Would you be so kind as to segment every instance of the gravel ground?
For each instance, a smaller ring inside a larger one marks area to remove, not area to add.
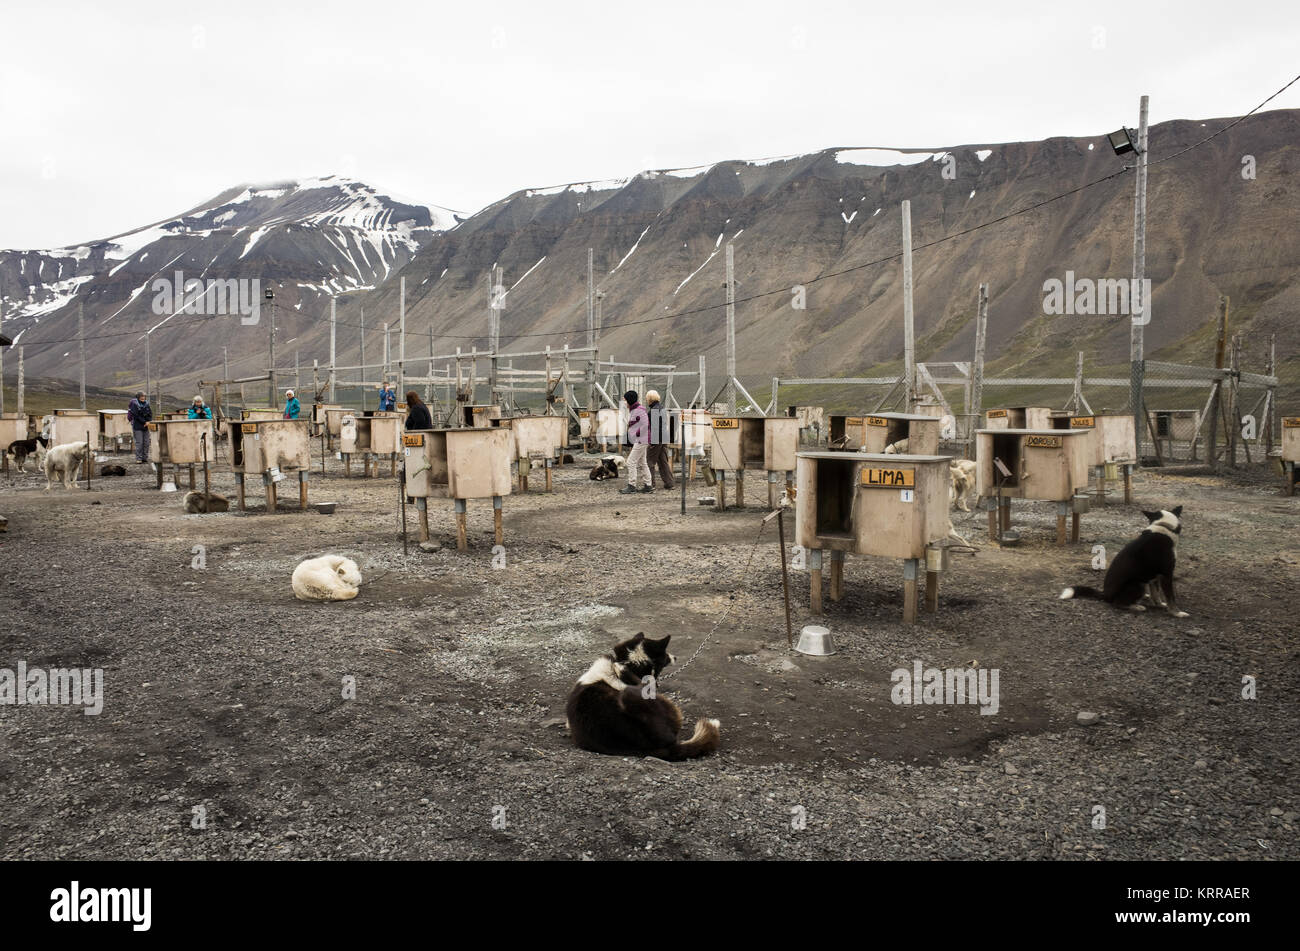
[[[456,553],[451,502],[434,500],[429,514],[442,550],[401,555],[395,481],[316,474],[311,501],[339,501],[338,512],[184,515],[178,495],[158,493],[143,466],[81,492],[42,492],[43,476],[0,477],[0,511],[10,522],[0,541],[0,667],[103,667],[107,691],[101,716],[59,706],[0,706],[0,856],[7,858],[1092,858],[1297,858],[1297,627],[1300,499],[1280,498],[1276,481],[1161,472],[1138,475],[1132,507],[1114,499],[1083,517],[1083,544],[1057,548],[1050,504],[1016,503],[1020,546],[999,551],[984,540],[982,512],[955,520],[982,550],[953,557],[936,614],[903,626],[900,563],[849,558],[844,599],[826,607],[839,652],[819,659],[786,651],[775,522],[754,543],[762,509],[716,513],[695,503],[708,489],[693,483],[684,517],[676,493],[622,498],[615,483],[589,483],[583,459],[557,472],[556,491],[505,500],[506,567],[493,569],[490,505],[470,502],[470,552]],[[687,715],[720,717],[724,744],[718,755],[686,763],[599,756],[572,748],[563,723],[564,695],[593,657],[630,633],[671,634],[680,665],[729,607],[731,612],[691,666],[661,685]],[[1178,597],[1190,618],[1122,613],[1097,603],[1056,600],[1064,584],[1093,581],[1092,545],[1114,552],[1146,523],[1139,509],[1185,505]],[[975,666],[999,670],[1000,710],[986,717],[973,705],[895,706],[890,673],[918,661],[940,668]],[[356,601],[321,605],[295,601],[288,580],[298,560],[328,551],[355,557],[368,581]],[[806,574],[791,573],[795,630],[809,621]],[[1257,699],[1241,698],[1245,675],[1257,678]],[[206,568],[192,568],[193,545],[205,546]],[[217,472],[215,489],[232,491],[232,476]],[[345,678],[355,678],[355,699],[343,699]]]

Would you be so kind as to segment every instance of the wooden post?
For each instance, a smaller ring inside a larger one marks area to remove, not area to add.
[[[428,542],[430,538],[427,498],[421,497],[416,497],[415,502],[418,514],[419,532],[419,540],[421,543]]]
[[[832,601],[839,602],[842,598],[842,583],[845,554],[843,551],[834,549],[830,551],[831,561],[830,596]]]
[[[988,530],[990,541],[997,541],[999,534],[998,530],[1001,510],[1000,500],[994,499],[989,500],[994,503],[988,510]]]
[[[494,537],[496,545],[504,545],[503,520],[503,501],[501,496],[494,496],[492,500],[493,507],[494,529]]]
[[[940,572],[934,571],[926,570],[925,612],[932,614],[937,613],[939,589]]]
[[[244,473],[235,473],[236,486],[237,490],[237,503],[239,511],[246,511],[245,488]]]
[[[552,474],[552,461],[548,459],[545,463],[545,490],[548,494],[553,491]]]
[[[463,551],[467,550],[467,527],[466,500],[462,499],[456,499],[454,504],[457,529],[457,547],[459,551]]]
[[[744,508],[744,470],[736,470],[736,508]]]
[[[300,509],[304,511],[308,509],[308,491],[307,470],[299,470],[300,496]]]
[[[822,549],[811,549],[807,552],[810,578],[810,606],[813,614],[820,615],[824,614],[822,592]]]
[[[1062,502],[1057,502],[1057,544],[1062,545],[1066,544],[1067,536],[1066,523],[1066,519],[1068,503]]]
[[[266,481],[266,489],[267,513],[274,513],[276,506],[276,488],[275,481],[268,472],[264,477]]]
[[[1132,485],[1131,480],[1133,467],[1130,465],[1124,465],[1124,498],[1125,504],[1131,504],[1132,500]]]
[[[904,362],[905,412],[913,412],[916,393],[915,344],[913,300],[912,234],[910,200],[905,200],[901,204],[902,220],[903,298]]]
[[[715,473],[717,481],[716,503],[716,511],[723,512],[726,508],[726,493],[725,488],[726,470],[716,470]]]
[[[781,556],[783,591],[787,632],[787,648],[792,650],[793,644],[789,585],[783,522],[783,509],[778,509],[777,513],[778,529],[778,537]]]
[[[767,507],[769,511],[775,509],[775,479],[776,473],[772,472],[768,472],[768,500]]]
[[[915,624],[917,616],[919,559],[904,559],[904,624]]]

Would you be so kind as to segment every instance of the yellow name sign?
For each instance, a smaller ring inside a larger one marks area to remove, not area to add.
[[[1056,436],[1040,436],[1033,435],[1025,437],[1025,445],[1030,448],[1061,448],[1063,444],[1062,437]]]
[[[739,418],[714,418],[712,422],[713,429],[739,429]]]
[[[910,469],[869,468],[864,467],[861,471],[860,481],[863,486],[870,487],[897,488],[913,488],[915,484],[915,471]]]
[[[241,423],[241,432],[246,434],[255,433],[257,432],[257,425],[254,423]]]
[[[423,434],[403,434],[403,445],[406,447],[422,447],[424,444],[424,438]]]
[[[582,410],[578,412],[579,418],[589,418],[590,416],[589,411]]]
[[[1070,428],[1090,428],[1095,427],[1095,418],[1092,416],[1082,416],[1078,417],[1070,417]]]
[[[156,432],[158,429],[158,424],[154,422],[150,422],[146,424],[147,431]]]
[[[1283,420],[1283,428],[1300,428],[1300,417],[1285,417]]]
[[[845,422],[846,426],[855,427],[863,425],[863,417],[846,417]]]
[[[865,420],[866,425],[877,427],[888,427],[890,424],[889,420],[881,417],[873,416],[867,416]]]
[[[1006,418],[1007,416],[1007,410],[989,410],[986,415],[987,419]]]

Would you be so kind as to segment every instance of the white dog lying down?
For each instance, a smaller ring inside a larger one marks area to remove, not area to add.
[[[301,600],[323,601],[352,599],[357,596],[362,579],[358,566],[353,560],[338,555],[327,555],[302,561],[295,569],[292,578],[292,586],[295,596]]]
[[[45,456],[44,469],[47,479],[46,491],[53,487],[55,473],[59,473],[66,489],[73,490],[80,468],[86,457],[88,446],[84,443],[66,443],[49,449]]]

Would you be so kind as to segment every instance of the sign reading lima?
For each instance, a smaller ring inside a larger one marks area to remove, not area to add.
[[[915,471],[910,469],[871,468],[865,467],[861,471],[860,483],[865,487],[900,488],[915,488]]]

